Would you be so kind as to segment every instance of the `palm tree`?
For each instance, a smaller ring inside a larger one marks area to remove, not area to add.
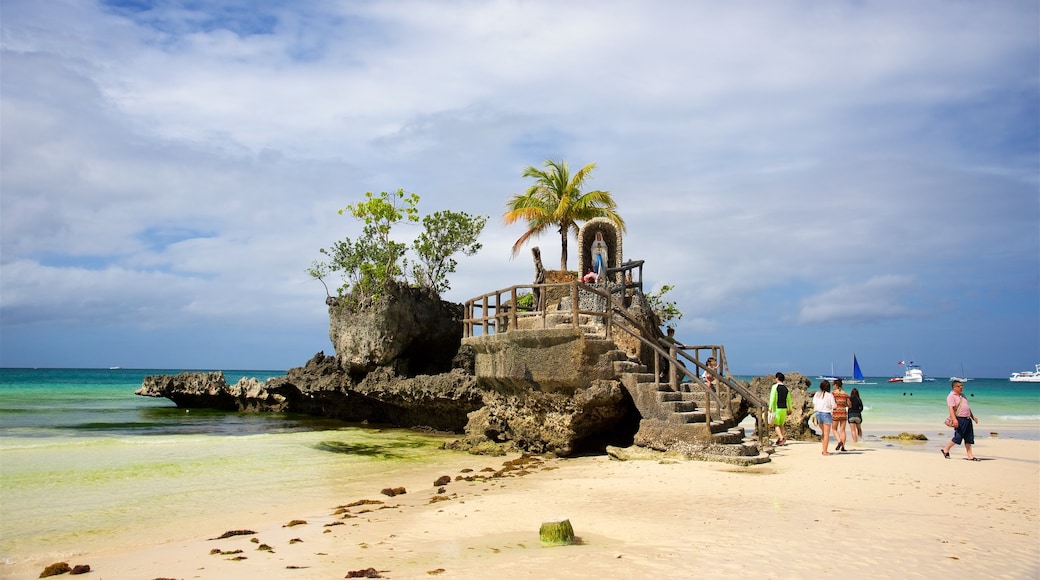
[[[555,226],[561,237],[561,270],[567,270],[568,250],[568,237],[572,231],[577,235],[578,223],[598,217],[608,218],[622,232],[626,231],[624,221],[616,211],[616,204],[610,192],[597,190],[588,192],[580,191],[596,165],[591,163],[583,167],[571,177],[567,162],[548,159],[544,163],[545,171],[529,165],[524,171],[522,177],[535,179],[535,183],[528,188],[524,194],[515,194],[507,204],[507,212],[502,216],[507,225],[522,219],[527,222],[528,230],[517,240],[512,249],[512,257],[516,256],[521,248],[531,237]]]

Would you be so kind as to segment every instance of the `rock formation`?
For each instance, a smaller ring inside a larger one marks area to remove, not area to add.
[[[506,332],[462,339],[463,306],[442,301],[434,292],[401,287],[394,289],[380,300],[351,308],[336,300],[329,300],[330,338],[336,350],[334,357],[319,352],[306,363],[264,383],[249,378],[228,386],[221,372],[146,377],[138,395],[168,398],[182,408],[204,407],[233,411],[296,412],[344,420],[429,428],[463,434],[451,447],[470,450],[494,448],[566,455],[635,443],[659,450],[682,450],[706,456],[723,455],[714,448],[740,442],[741,434],[713,432],[707,425],[667,425],[668,417],[645,419],[646,412],[633,399],[634,393],[650,389],[639,397],[658,397],[657,387],[623,383],[621,373],[630,381],[655,375],[633,369],[645,348],[622,334],[612,341],[568,324],[541,329],[518,327],[525,332]],[[795,400],[788,437],[796,439],[809,433],[804,378],[792,372],[788,382]],[[751,387],[767,396],[772,379],[761,377]],[[737,411],[729,421],[742,419],[751,411],[734,398]],[[683,447],[683,436],[703,439],[696,449]],[[559,305],[571,297],[549,295]],[[547,279],[559,273],[545,272]]]

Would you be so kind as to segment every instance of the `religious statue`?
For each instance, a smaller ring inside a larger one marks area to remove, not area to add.
[[[601,232],[597,231],[595,235],[595,241],[591,244],[592,271],[596,274],[597,282],[605,275],[608,262],[608,248]]]

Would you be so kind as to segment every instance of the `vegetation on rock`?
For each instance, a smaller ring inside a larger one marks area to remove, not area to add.
[[[555,226],[561,237],[561,270],[567,270],[568,250],[568,237],[572,232],[577,235],[579,223],[598,217],[606,218],[615,224],[621,232],[625,231],[625,222],[616,211],[616,204],[610,192],[598,190],[583,192],[582,187],[596,166],[594,162],[587,164],[571,176],[567,162],[549,159],[544,162],[545,171],[529,165],[524,171],[522,177],[535,179],[535,183],[522,194],[516,194],[507,203],[507,212],[502,216],[507,225],[523,219],[529,228],[516,242],[512,249],[512,256],[516,256],[523,245],[532,237]]]
[[[674,301],[668,301],[663,298],[665,294],[674,289],[675,286],[664,284],[658,292],[645,295],[646,300],[651,309],[658,318],[660,325],[671,326],[670,321],[681,319],[683,315]]]
[[[457,262],[452,257],[455,253],[474,254],[483,247],[477,240],[487,220],[487,216],[472,216],[464,212],[439,211],[421,218],[417,207],[420,197],[415,193],[406,194],[401,188],[395,192],[365,193],[365,200],[338,210],[341,215],[347,212],[364,223],[361,234],[355,239],[347,238],[337,242],[329,249],[321,248],[320,252],[328,257],[328,261],[314,261],[306,271],[310,276],[322,282],[328,295],[333,297],[325,278],[338,273],[344,283],[336,289],[336,298],[352,297],[355,305],[379,298],[391,284],[405,283],[430,288],[438,292],[449,290],[448,276],[456,271]],[[405,223],[420,223],[425,229],[410,246],[391,237],[395,226]],[[409,248],[413,254],[409,260]]]

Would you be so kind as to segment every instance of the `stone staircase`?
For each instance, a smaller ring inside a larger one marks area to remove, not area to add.
[[[629,392],[643,418],[642,423],[650,422],[649,429],[654,430],[658,427],[669,433],[670,440],[678,439],[672,447],[691,449],[692,453],[687,453],[691,458],[725,462],[740,465],[750,465],[770,462],[769,454],[762,451],[756,439],[747,435],[742,427],[735,425],[732,418],[724,418],[725,413],[715,405],[712,410],[710,423],[704,405],[706,398],[702,391],[691,390],[691,384],[681,384],[678,391],[672,389],[671,384],[658,382],[654,374],[645,365],[618,348],[612,340],[605,337],[605,327],[600,318],[589,315],[579,315],[578,326],[583,332],[588,349],[598,354],[601,363],[595,366],[603,376],[603,369],[610,369],[609,375],[596,378],[617,380]],[[563,310],[546,314],[545,322],[547,328],[574,327],[572,311]]]

